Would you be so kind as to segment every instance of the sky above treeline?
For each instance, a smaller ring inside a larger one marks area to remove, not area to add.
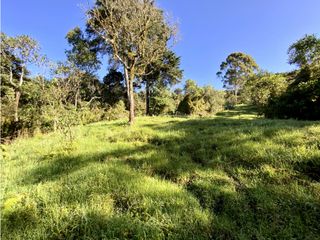
[[[216,77],[216,73],[219,69],[220,64],[231,52],[243,52],[251,55],[262,69],[274,72],[282,72],[291,70],[295,67],[287,64],[287,50],[290,45],[306,34],[316,34],[320,37],[320,0],[270,0],[266,1],[258,0],[226,0],[222,1],[214,0],[158,0],[157,4],[179,23],[179,41],[174,48],[175,52],[181,57],[182,63],[181,67],[184,71],[184,80],[193,78],[200,86],[211,85],[218,89],[222,87],[221,81]],[[11,36],[26,34],[31,36],[39,42],[43,51],[52,61],[65,60],[65,50],[69,48],[65,37],[68,31],[77,26],[83,27],[85,23],[85,17],[80,4],[86,4],[92,0],[1,0],[1,31]],[[107,73],[106,65],[97,73],[101,78]]]

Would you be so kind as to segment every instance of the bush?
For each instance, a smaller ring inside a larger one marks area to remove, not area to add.
[[[87,124],[97,122],[103,119],[105,112],[102,108],[96,107],[91,108],[87,107],[85,107],[80,110],[81,119],[82,124]]]
[[[125,103],[121,100],[119,102],[114,105],[114,106],[109,108],[106,113],[105,118],[105,119],[110,120],[114,120],[123,118],[127,117],[129,113],[128,112],[126,109]]]
[[[316,65],[312,67],[308,66],[301,69],[295,77],[293,82],[289,85],[288,89],[284,93],[279,96],[274,97],[270,97],[267,105],[264,111],[266,117],[273,118],[285,118],[283,119],[292,118],[302,120],[320,120],[320,67]]]
[[[250,103],[257,107],[258,113],[262,114],[267,106],[270,99],[272,98],[276,98],[285,92],[288,86],[288,81],[287,77],[283,74],[279,74],[265,73],[264,72],[250,78],[245,85],[243,95],[247,96]]]
[[[197,86],[193,86],[192,92],[190,89],[178,106],[177,111],[179,114],[194,115],[208,115],[217,113],[219,111],[223,110],[223,106],[225,103],[224,97],[224,93],[219,91],[214,90],[212,87],[208,86],[201,88]]]

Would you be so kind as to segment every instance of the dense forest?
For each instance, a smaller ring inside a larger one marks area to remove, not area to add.
[[[153,0],[98,0],[85,11],[86,27],[75,26],[66,35],[65,61],[52,61],[43,53],[39,42],[31,36],[24,34],[13,36],[1,31],[1,202],[1,238],[7,239],[318,239],[320,235],[319,221],[320,217],[320,37],[316,34],[306,34],[287,47],[288,62],[295,70],[287,72],[272,72],[260,67],[254,58],[245,52],[236,51],[226,54],[220,65],[208,70],[222,82],[224,89],[215,89],[212,85],[201,86],[199,79],[185,80],[180,57],[175,50],[179,28]],[[33,74],[36,68],[43,74]]]

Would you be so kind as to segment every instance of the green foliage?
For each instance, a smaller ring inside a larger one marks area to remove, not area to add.
[[[103,94],[103,102],[107,104],[112,106],[121,100],[123,101],[127,101],[127,96],[125,84],[123,74],[117,70],[111,69],[107,75],[103,78],[103,84],[102,88]]]
[[[149,113],[152,115],[157,115],[155,116],[162,115],[171,114],[171,115],[175,113],[177,107],[176,102],[174,99],[173,94],[168,88],[160,85],[153,87],[150,100],[150,108]]]
[[[144,91],[138,91],[140,92],[135,92],[134,94],[135,108],[135,112],[137,116],[145,116],[146,114],[146,96]]]
[[[112,120],[121,119],[127,117],[129,113],[128,112],[126,109],[125,103],[121,100],[114,105],[115,106],[109,106],[111,107],[107,110],[105,118],[108,120]]]
[[[279,96],[274,98],[269,98],[269,103],[265,111],[265,115],[268,117],[286,118],[290,118],[312,120],[320,120],[320,69],[319,65],[315,66],[309,66],[305,67],[298,72],[293,81],[288,87],[286,92]]]
[[[223,93],[215,90],[209,86],[201,88],[192,80],[187,80],[184,89],[185,94],[184,99],[180,102],[178,107],[177,112],[181,114],[192,115],[204,115],[213,114],[217,112],[222,110],[225,102]]]
[[[207,86],[203,87],[203,98],[205,106],[205,111],[209,114],[214,114],[223,110],[224,105],[225,105],[224,93],[225,92],[216,90],[210,86]]]
[[[103,49],[109,49],[108,53],[116,64],[121,64],[126,82],[129,111],[129,120],[130,124],[134,123],[135,114],[134,89],[134,85],[138,85],[140,79],[147,75],[152,73],[150,70],[150,65],[156,64],[164,59],[167,52],[168,54],[168,43],[173,39],[176,28],[172,26],[165,16],[164,11],[158,8],[153,0],[135,1],[137,0],[115,0],[113,1],[96,1],[92,9],[87,11],[87,24],[92,33],[98,38],[103,40]]]
[[[225,108],[230,110],[235,108],[236,104],[237,106],[238,99],[232,92],[228,91],[226,91],[225,94]]]
[[[258,108],[259,113],[263,113],[268,104],[270,100],[278,97],[283,94],[286,90],[289,84],[287,79],[284,74],[273,74],[265,72],[262,72],[252,77],[246,82],[242,95],[248,96],[250,103],[254,105]]]
[[[205,110],[204,104],[204,99],[202,98],[203,92],[201,88],[197,86],[196,82],[192,80],[187,80],[184,87],[184,91],[185,95],[183,100],[180,103],[176,111],[180,114],[192,115],[193,114],[203,114]]]
[[[220,64],[220,71],[216,75],[221,78],[227,91],[232,91],[235,97],[236,103],[238,103],[237,98],[240,91],[248,79],[254,72],[258,70],[258,66],[255,61],[252,57],[246,54],[240,52],[236,52],[229,55],[225,61]]]
[[[299,69],[290,73],[274,74],[261,72],[261,73],[251,76],[246,83],[241,95],[248,99],[251,103],[258,107],[259,113],[263,113],[267,118],[291,118],[303,120],[320,120],[320,64],[319,60],[320,56],[320,40],[314,35],[307,35],[289,47],[288,51],[289,57],[289,63],[298,65]]]
[[[154,85],[155,83],[159,85],[159,83],[165,86],[171,86],[176,84],[179,83],[183,75],[183,71],[180,68],[181,60],[174,52],[167,50],[162,57],[162,58],[156,60],[155,62],[148,65],[147,70],[148,75],[143,76],[143,81],[148,82],[149,82],[150,85]]]
[[[78,67],[83,70],[87,72],[91,72],[95,71],[99,69],[101,63],[99,60],[98,55],[99,47],[98,43],[95,39],[91,40],[88,36],[85,35],[79,27],[76,27],[67,33],[66,38],[68,42],[72,47],[71,49],[66,51],[66,54],[69,61],[73,63]]]
[[[317,35],[306,35],[306,36],[296,42],[290,46],[288,51],[289,57],[289,63],[298,65],[299,67],[303,67],[307,65],[318,64],[320,64],[320,39],[315,36]]]
[[[170,51],[166,51],[162,58],[152,63],[147,66],[147,70],[148,74],[143,77],[143,82],[145,83],[146,93],[146,115],[156,115],[170,113],[174,113],[176,110],[172,99],[171,94],[167,88],[171,87],[176,84],[179,83],[181,78],[182,78],[183,72],[180,68],[180,57],[177,57],[174,52]],[[163,89],[163,95],[161,92]]]
[[[320,120],[320,70],[320,40],[314,35],[306,36],[290,46],[288,53],[289,53],[289,62],[292,64],[297,64],[300,68],[300,69],[288,75],[292,79],[286,91],[279,96],[269,98],[268,105],[265,110],[265,116],[273,118],[290,118],[310,120]]]
[[[81,112],[79,114],[81,119],[81,123],[84,125],[92,123],[101,121],[101,120],[105,119],[105,109],[101,108],[99,105],[95,105],[91,104],[84,107],[83,107],[79,110],[77,110]]]
[[[201,97],[201,95],[195,95],[187,94],[184,98],[180,103],[177,109],[178,114],[195,115],[197,114],[200,115],[204,114],[205,110],[204,101]]]
[[[319,164],[320,156],[320,122],[260,119],[247,106],[241,106],[232,111],[222,112],[215,117],[198,119],[163,117],[146,117],[138,118],[135,126],[127,126],[123,120],[97,123],[79,127],[74,149],[67,152],[61,149],[61,134],[57,133],[39,136],[27,139],[18,139],[6,148],[8,157],[2,160],[1,174],[5,183],[1,206],[2,220],[1,239],[8,239],[274,239],[318,239],[320,232],[318,221],[320,206],[319,202],[320,188]]]

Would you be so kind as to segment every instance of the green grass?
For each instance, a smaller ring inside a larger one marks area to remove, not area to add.
[[[4,147],[1,172],[2,180],[1,208],[2,222],[1,239],[320,239],[320,123],[289,120],[268,120],[256,117],[253,112],[242,106],[233,111],[227,111],[209,118],[140,117],[134,127],[126,126],[125,121],[103,122],[75,128],[75,141],[71,144],[66,143],[61,135],[55,133],[17,140],[9,146]]]

